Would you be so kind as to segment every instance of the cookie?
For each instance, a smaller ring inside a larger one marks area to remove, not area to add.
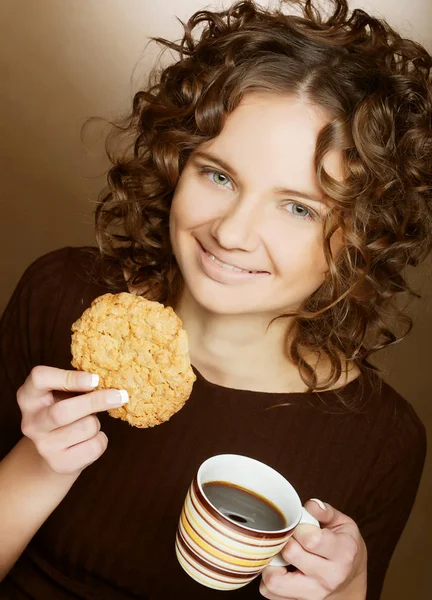
[[[98,374],[100,378],[99,388],[126,389],[129,394],[129,404],[108,411],[111,416],[122,419],[137,427],[152,427],[167,421],[182,408],[189,397],[196,377],[190,364],[187,335],[179,318],[171,308],[129,293],[124,292],[117,294],[106,294],[95,299],[90,306],[72,326],[72,365],[79,370]]]

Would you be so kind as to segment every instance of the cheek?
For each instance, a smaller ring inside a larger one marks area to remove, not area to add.
[[[321,229],[305,224],[298,225],[294,223],[290,223],[277,231],[273,230],[272,235],[266,236],[269,241],[267,248],[280,275],[287,277],[298,276],[300,280],[307,286],[309,282],[313,287],[317,282],[321,283],[328,268],[326,262],[323,250]]]
[[[171,223],[178,229],[183,229],[190,230],[211,221],[218,216],[221,208],[221,202],[218,203],[211,193],[203,189],[203,186],[196,182],[186,180],[183,184],[179,183],[172,202],[171,213]]]

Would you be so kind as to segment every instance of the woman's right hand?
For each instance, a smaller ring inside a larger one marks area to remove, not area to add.
[[[112,389],[94,390],[98,383],[98,376],[87,373],[44,366],[36,366],[16,394],[22,417],[22,433],[33,442],[38,452],[53,472],[64,474],[79,474],[82,470],[100,457],[106,449],[108,442],[107,436],[100,429],[99,419],[93,414],[121,406],[128,401],[127,392]]]

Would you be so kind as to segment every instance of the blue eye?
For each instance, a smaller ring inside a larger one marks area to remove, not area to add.
[[[310,209],[303,205],[295,202],[291,202],[285,206],[288,211],[294,216],[303,219],[314,219],[314,215]]]

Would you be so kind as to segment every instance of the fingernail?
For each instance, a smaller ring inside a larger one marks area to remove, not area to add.
[[[314,498],[313,498],[309,500],[316,502],[322,510],[326,511],[326,506],[324,504],[321,500]]]
[[[95,374],[86,373],[82,373],[78,376],[78,380],[79,384],[83,387],[97,387],[99,383],[99,375]]]
[[[123,405],[129,402],[129,396],[127,391],[125,390],[113,390],[108,393],[107,400],[108,404],[115,405]]]

